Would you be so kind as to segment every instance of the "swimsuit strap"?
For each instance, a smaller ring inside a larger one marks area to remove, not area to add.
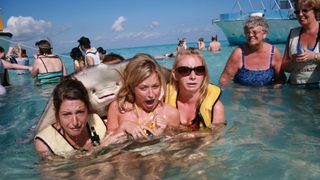
[[[48,70],[44,62],[40,56],[39,58],[43,64],[45,68],[47,73],[48,73]]]
[[[274,53],[274,46],[272,44],[272,48],[270,56],[270,69],[272,66],[272,61]]]
[[[244,48],[243,47],[239,47],[241,48],[242,58],[242,68],[244,68],[245,67],[244,62]]]
[[[203,124],[203,127],[207,128],[205,127],[207,127],[201,114],[199,108],[197,108],[194,119],[193,118],[192,123],[189,127],[192,129],[198,129],[200,128],[200,124]]]

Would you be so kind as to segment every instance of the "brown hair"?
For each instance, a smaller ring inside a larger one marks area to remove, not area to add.
[[[89,98],[88,92],[84,86],[80,81],[72,79],[68,79],[61,81],[55,88],[53,92],[53,102],[55,110],[55,113],[56,119],[60,119],[58,115],[61,105],[64,100],[79,100],[83,102],[86,106],[88,110],[89,113],[93,113],[93,112]]]
[[[296,0],[295,5],[295,9],[297,10],[302,8],[300,7],[307,6],[313,8],[315,16],[317,17],[315,18],[319,18],[320,8],[320,1],[318,0]]]

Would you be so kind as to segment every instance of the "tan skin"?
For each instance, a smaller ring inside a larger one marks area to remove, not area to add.
[[[302,62],[311,60],[315,60],[314,59],[315,52],[308,50],[308,48],[313,48],[314,46],[317,42],[317,36],[319,29],[319,24],[317,21],[316,16],[314,10],[310,7],[304,6],[300,8],[303,9],[307,9],[309,10],[306,14],[301,11],[296,15],[299,22],[303,29],[300,38],[300,44],[303,48],[303,53],[299,54],[293,54],[290,60],[288,49],[289,47],[288,42],[287,42],[283,59],[282,66],[285,71],[290,72],[291,72],[292,68],[294,62]],[[318,61],[319,59],[320,57],[318,57]]]
[[[156,135],[160,135],[166,127],[171,127],[175,128],[179,126],[179,112],[174,108],[169,105],[165,104],[161,105],[159,98],[161,93],[161,85],[157,75],[154,73],[143,81],[136,87],[134,88],[136,99],[135,103],[136,107],[131,103],[126,102],[126,107],[132,110],[122,113],[119,110],[117,101],[112,102],[108,110],[107,115],[108,119],[107,124],[108,130],[112,132],[119,131],[125,131],[130,134],[136,139],[147,138],[147,133],[146,135],[145,129],[149,130],[152,134]],[[151,119],[156,122],[157,128],[156,130],[151,128],[150,125],[147,125]]]
[[[65,76],[67,75],[67,71],[63,62],[56,57],[50,58],[42,56],[36,55],[35,54],[35,59],[31,73],[31,75],[34,79],[38,74],[46,73],[48,73],[47,72],[40,58],[41,57],[47,68],[49,73],[52,72],[57,72],[62,70],[63,72],[63,76]],[[47,55],[49,54],[45,54],[43,55]]]
[[[215,52],[220,51],[221,50],[221,46],[220,42],[219,42],[215,40],[211,42],[208,47],[208,51]]]
[[[181,76],[178,72],[173,71],[174,80],[178,81],[179,94],[177,98],[178,111],[180,112],[180,123],[183,125],[191,125],[192,121],[195,117],[196,110],[199,105],[200,95],[200,86],[203,80],[203,76],[196,75],[193,70],[190,75],[185,77]],[[216,127],[217,125],[224,124],[225,120],[224,111],[224,106],[219,99],[213,107],[213,118],[212,122],[213,126],[211,127]],[[203,64],[200,59],[195,56],[184,56],[182,61],[178,61],[177,67],[183,66],[192,67],[202,66]]]
[[[93,147],[89,134],[87,130],[86,125],[88,121],[89,114],[88,113],[88,109],[84,102],[80,100],[64,100],[61,105],[60,109],[58,113],[58,118],[57,122],[53,125],[56,129],[60,129],[60,131],[71,145],[77,148],[84,148],[82,147],[88,148]],[[35,143],[35,148],[37,152],[40,156],[45,157],[53,155],[47,146],[40,140],[36,138]]]
[[[85,61],[86,59],[87,66],[94,66],[95,64],[94,63],[94,59],[92,57],[88,56],[86,56]],[[82,46],[80,46],[82,50],[86,52],[88,49],[87,49]]]
[[[2,59],[0,59],[4,67],[4,69],[10,69],[25,70],[29,70],[30,72],[32,71],[32,67],[21,65],[17,64],[13,64],[6,61]],[[0,58],[5,58],[5,54],[4,52],[0,52]]]
[[[245,68],[252,70],[265,70],[269,68],[270,64],[270,57],[272,45],[262,41],[268,35],[263,31],[261,27],[256,27],[252,29],[251,28],[247,34],[246,32],[247,43],[244,47],[245,57]],[[230,56],[227,62],[223,72],[221,75],[219,82],[221,86],[226,86],[234,77],[240,68],[243,66],[242,61],[242,52],[240,47],[236,47]],[[282,59],[281,54],[279,49],[275,47],[273,56],[272,61],[272,67],[275,72],[275,81],[274,83],[276,87],[281,85],[285,78],[284,72],[281,69],[281,63]]]

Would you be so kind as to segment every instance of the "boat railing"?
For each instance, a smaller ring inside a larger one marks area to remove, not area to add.
[[[275,7],[269,8],[265,8],[265,5],[262,0],[260,0],[260,3],[262,8],[258,9],[255,9],[251,1],[252,0],[249,0],[249,5],[250,3],[251,10],[247,12],[243,10],[239,0],[235,0],[235,6],[237,5],[240,9],[240,11],[236,12],[226,13],[220,14],[219,18],[213,19],[212,22],[213,24],[222,20],[226,21],[230,20],[230,21],[247,19],[248,17],[253,16],[259,16],[266,17],[269,19],[296,19],[296,17],[294,13],[294,9],[292,5],[292,0],[283,0],[278,2],[278,0],[273,0],[274,6],[276,6],[276,9]]]

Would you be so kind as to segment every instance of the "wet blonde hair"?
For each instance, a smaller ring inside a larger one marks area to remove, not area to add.
[[[163,94],[165,94],[165,91],[164,93],[166,83],[161,71],[160,65],[153,59],[153,57],[147,54],[142,54],[142,53],[134,56],[134,57],[128,60],[131,62],[129,62],[121,75],[122,77],[122,86],[119,91],[117,97],[118,103],[118,107],[120,111],[120,112],[124,112],[133,110],[125,106],[125,102],[128,102],[133,104],[136,100],[134,89],[136,87],[143,81],[149,77],[154,73],[156,73],[158,77],[162,87],[161,88]]]
[[[209,77],[207,65],[204,57],[198,49],[192,48],[188,48],[184,51],[182,51],[178,53],[173,64],[173,65],[172,69],[174,70],[179,67],[177,67],[179,62],[184,60],[184,57],[187,56],[192,56],[201,61],[203,66],[205,66],[205,71],[204,78],[201,84],[200,89],[200,99],[199,103],[201,104],[207,94],[207,89],[209,82]],[[177,92],[178,90],[178,81],[175,80],[172,74],[171,73],[170,80],[170,85],[171,83],[174,87]]]

